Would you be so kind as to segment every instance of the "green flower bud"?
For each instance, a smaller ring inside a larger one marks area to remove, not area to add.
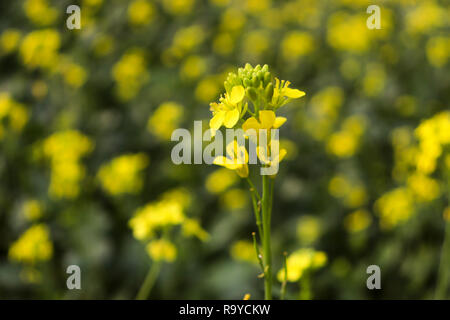
[[[266,64],[262,67],[261,71],[265,73],[267,73],[269,70],[269,68],[267,64]]]
[[[265,96],[266,100],[270,102],[272,100],[274,89],[272,82],[271,82],[266,86],[265,91]]]
[[[252,86],[252,82],[249,78],[245,78],[243,81],[244,85],[244,87],[250,87]]]
[[[250,100],[255,101],[257,100],[257,94],[256,90],[252,87],[249,87],[247,90],[247,94],[250,99]]]
[[[267,86],[271,81],[271,74],[270,72],[266,72],[264,75],[264,81],[263,81],[265,86]]]
[[[258,88],[260,84],[260,80],[257,76],[253,75],[252,81],[253,85],[253,87]]]

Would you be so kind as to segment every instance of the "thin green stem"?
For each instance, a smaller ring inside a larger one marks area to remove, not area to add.
[[[160,271],[161,263],[159,262],[153,262],[139,291],[136,297],[136,300],[146,300],[148,297],[153,286]]]
[[[253,209],[255,216],[255,218],[258,229],[260,239],[264,238],[263,237],[262,223],[261,220],[260,207],[261,199],[258,192],[257,191],[252,182],[248,177],[247,179],[246,179],[250,186],[250,190],[252,199]]]
[[[271,232],[270,230],[271,224],[271,191],[270,180],[271,178],[267,175],[263,175],[262,180],[263,189],[262,198],[262,209],[263,231],[263,259],[265,268],[264,272],[265,288],[265,300],[272,300],[272,274],[271,251],[271,240],[270,236]]]
[[[252,232],[253,243],[257,258],[259,264],[263,273],[264,273],[264,267],[261,254],[259,248],[258,244],[257,243],[255,232]]]

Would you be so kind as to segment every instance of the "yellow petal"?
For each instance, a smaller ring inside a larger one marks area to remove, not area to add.
[[[239,112],[237,108],[232,109],[234,110],[226,111],[225,113],[225,117],[223,122],[226,128],[231,128],[236,124],[239,119]]]
[[[221,112],[217,112],[210,121],[209,124],[211,129],[217,130],[220,128],[224,121],[225,117],[225,111],[219,111]]]
[[[285,88],[283,94],[287,97],[292,98],[294,99],[299,98],[305,95],[305,92],[301,91],[297,89]]]
[[[284,149],[282,149],[279,151],[278,160],[280,162],[284,159],[287,153],[287,150],[283,148]]]
[[[238,169],[241,165],[236,163],[229,159],[223,156],[218,156],[213,160],[213,164],[217,165],[222,166],[228,169],[234,170]]]
[[[249,173],[248,165],[247,164],[243,164],[245,165],[241,165],[238,169],[237,167],[236,172],[241,178],[245,178],[248,177]]]
[[[286,122],[287,118],[283,117],[276,117],[275,122],[274,120],[273,128],[278,128],[280,127]]]
[[[245,95],[245,91],[244,87],[239,85],[240,86],[235,86],[233,87],[230,95],[230,99],[231,103],[236,104],[242,101]]]
[[[251,117],[247,119],[242,126],[243,130],[246,131],[250,129],[252,129],[256,130],[260,128],[260,125],[256,118],[252,117]]]
[[[261,128],[266,129],[271,129],[275,121],[276,117],[274,112],[270,110],[263,110],[259,112],[259,116],[261,124]]]

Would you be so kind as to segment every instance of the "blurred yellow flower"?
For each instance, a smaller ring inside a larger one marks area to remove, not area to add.
[[[386,80],[386,76],[385,72],[381,66],[377,64],[370,64],[367,69],[366,75],[363,80],[363,90],[367,96],[372,97],[380,95],[384,89]]]
[[[297,224],[296,232],[299,239],[302,244],[306,245],[310,245],[316,241],[320,236],[322,232],[322,226],[320,221],[317,217],[306,215],[300,218]]]
[[[128,18],[131,24],[135,26],[140,26],[149,24],[153,19],[155,15],[155,8],[153,4],[146,0],[135,0],[129,4],[128,9]]]
[[[38,224],[32,226],[21,235],[19,239],[14,242],[9,249],[8,255],[11,260],[28,264],[34,264],[41,261],[46,261],[51,259],[53,252],[53,246],[50,237],[50,233],[48,227],[43,224]]]
[[[185,237],[194,236],[198,238],[199,240],[203,241],[207,241],[210,237],[208,233],[201,227],[199,221],[194,219],[187,218],[183,221],[182,228],[183,234]]]
[[[149,118],[147,124],[147,128],[151,133],[155,135],[162,140],[166,141],[170,141],[171,137],[173,131],[178,128],[182,119],[184,112],[183,106],[175,102],[169,102],[165,102],[160,105]]]
[[[48,69],[50,70],[57,65],[58,59],[58,52],[60,45],[60,35],[56,30],[50,29],[44,29],[42,30],[32,31],[25,36],[20,47],[20,53],[23,63],[30,69],[38,68]]]
[[[244,208],[247,204],[248,200],[248,197],[246,192],[240,189],[231,189],[227,191],[222,195],[221,199],[226,209],[232,210],[236,210]]]
[[[195,3],[195,0],[162,0],[162,3],[165,10],[169,13],[173,15],[186,15],[192,12],[193,7]]]
[[[79,184],[84,177],[85,173],[85,168],[80,163],[80,158],[92,151],[94,144],[88,137],[75,130],[67,130],[54,133],[43,141],[42,148],[43,154],[51,161],[51,180],[49,190],[51,196],[57,198],[73,198],[79,195],[80,188]]]
[[[238,261],[249,262],[247,263],[257,264],[258,262],[256,255],[256,253],[253,242],[244,240],[238,240],[240,241],[235,241],[232,245],[230,250],[230,254],[233,259]]]
[[[330,16],[328,19],[327,30],[327,42],[334,48],[340,50],[358,53],[364,53],[369,49],[372,37],[369,30],[366,25],[366,21],[367,17],[363,14],[357,14],[353,15],[342,11],[338,11]]]
[[[437,68],[442,67],[446,64],[449,58],[450,54],[450,37],[443,37],[437,36],[439,37],[433,37],[427,41],[426,49],[427,57],[430,63]]]
[[[207,69],[207,66],[206,59],[196,55],[192,55],[192,56],[187,57],[180,69],[180,76],[184,79],[189,80],[193,80],[198,78],[202,75],[204,74]]]
[[[87,78],[87,71],[81,66],[75,63],[74,63],[67,59],[63,59],[59,66],[59,71],[63,76],[66,83],[70,86],[74,88],[78,88],[82,86],[85,82]]]
[[[148,166],[148,157],[143,153],[139,153],[135,154],[128,154],[122,155],[113,159],[108,163],[102,165],[98,172],[97,176],[103,188],[111,195],[117,195],[127,193],[134,194],[139,192],[142,188],[143,182],[143,178],[141,175],[142,170]]]
[[[41,26],[47,26],[55,22],[58,16],[58,11],[56,8],[50,7],[47,0],[25,0],[23,5],[25,12],[26,16],[35,24]]]
[[[344,120],[341,130],[332,134],[328,141],[327,147],[327,151],[339,157],[344,158],[352,156],[355,154],[359,147],[360,142],[360,138],[364,130],[365,126],[365,119],[361,116],[354,115],[356,116],[351,116]]]
[[[31,199],[24,202],[22,207],[23,213],[27,220],[32,221],[34,221],[40,219],[43,215],[43,205],[38,200],[34,199]]]
[[[367,210],[363,209],[359,209],[355,211],[354,211],[346,216],[344,220],[344,225],[347,230],[352,233],[356,233],[361,231],[364,230],[369,227],[372,222],[372,218],[370,214]]]
[[[380,198],[376,201],[375,208],[380,216],[380,226],[385,229],[390,229],[406,221],[411,217],[414,212],[414,201],[413,196],[410,190],[404,187],[400,187],[386,193]]]
[[[112,74],[117,85],[117,92],[120,99],[127,101],[135,97],[138,93],[142,86],[149,78],[149,74],[143,49],[134,48],[128,50],[113,67]]]
[[[306,271],[315,270],[320,268],[324,266],[327,262],[327,255],[323,252],[308,248],[303,248],[294,252],[287,257],[287,281],[291,282],[295,282],[299,281],[302,276]],[[277,274],[277,279],[281,282],[283,282],[285,277],[285,271],[283,267]]]
[[[0,37],[0,43],[1,51],[5,53],[9,53],[14,51],[18,46],[21,37],[21,33],[19,30],[13,29],[5,29],[7,30],[3,31]]]
[[[284,59],[291,61],[297,60],[300,57],[311,54],[315,48],[315,42],[313,37],[309,33],[301,31],[291,31],[285,35],[281,43],[281,52]]]
[[[169,241],[164,239],[160,239],[156,240],[152,240],[147,246],[147,252],[151,258],[155,261],[159,261],[172,262],[176,259],[177,254],[177,250],[175,246]]]
[[[184,218],[183,207],[178,201],[170,201],[163,200],[152,203],[150,203],[143,207],[137,209],[133,216],[129,221],[129,224],[133,231],[133,234],[136,239],[143,240],[149,239],[155,236],[155,232],[163,227],[183,224]]]
[[[26,108],[23,104],[17,102],[10,97],[9,93],[0,92],[0,141],[8,130],[6,129],[10,129],[14,132],[21,132],[23,128],[27,122],[29,117],[28,112]],[[4,121],[4,119],[8,119],[10,121]]]
[[[216,194],[221,193],[227,189],[227,188],[236,183],[238,179],[236,175],[231,171],[224,168],[221,168],[208,175],[206,179],[206,189],[211,193]]]

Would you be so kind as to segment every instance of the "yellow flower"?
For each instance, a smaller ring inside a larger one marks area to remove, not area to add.
[[[9,249],[9,253],[8,254],[10,259],[19,262],[33,264],[37,262],[49,260],[52,256],[53,252],[53,246],[50,237],[48,227],[43,224],[38,224],[31,227],[22,234],[20,238],[13,243]]]
[[[253,242],[248,241],[244,240],[240,240],[235,242],[234,242],[231,247],[230,252],[231,255],[234,260],[246,262],[254,264],[257,264],[258,262]]]
[[[223,125],[228,128],[234,127],[240,118],[241,112],[244,113],[242,103],[245,95],[245,91],[244,87],[239,85],[232,88],[231,93],[225,93],[225,96],[220,98],[220,103],[214,103],[216,102],[210,104],[213,117],[210,121],[210,126],[213,130],[217,130]]]
[[[351,213],[345,217],[344,221],[344,225],[345,227],[349,232],[356,233],[360,231],[364,230],[368,227],[369,227],[372,222],[372,218],[370,214],[367,210],[361,209],[360,209]]]
[[[281,80],[281,81],[277,78],[275,78],[275,83],[273,95],[272,100],[272,106],[276,109],[288,103],[293,99],[297,99],[305,96],[305,92],[301,91],[301,90],[289,88],[290,83],[289,81]]]
[[[129,224],[133,231],[133,234],[136,239],[145,240],[155,236],[155,232],[163,227],[176,225],[180,225],[184,220],[183,206],[178,201],[172,201],[162,200],[154,203],[150,203],[143,207],[137,209],[133,217],[130,219]]]
[[[152,259],[156,261],[160,261],[173,262],[176,258],[177,254],[177,250],[175,246],[169,241],[164,239],[160,239],[158,240],[154,240],[150,242],[147,246],[147,252]]]
[[[231,189],[227,191],[221,196],[221,200],[226,208],[230,210],[235,210],[244,208],[246,205],[248,200],[247,193],[243,190],[235,188],[236,189]]]
[[[145,25],[151,22],[155,14],[155,8],[152,4],[145,0],[134,0],[128,7],[128,17],[131,24],[136,26],[140,26]]]
[[[303,275],[306,271],[313,270],[323,267],[327,261],[327,255],[323,252],[308,248],[302,248],[292,253],[287,259],[287,281],[291,282],[295,282],[299,280]],[[285,269],[283,268],[278,271],[277,278],[281,283],[285,278]]]
[[[42,217],[43,213],[43,209],[42,204],[37,200],[33,199],[31,200],[25,201],[23,205],[23,212],[25,216],[29,221],[33,221],[37,220]]]
[[[175,102],[169,102],[165,102],[158,106],[158,107],[151,116],[148,120],[147,129],[162,140],[169,141],[171,137],[172,133],[179,125],[183,115],[184,111],[183,106]]]
[[[207,241],[209,238],[209,234],[202,228],[197,220],[186,218],[183,223],[182,228],[184,236],[194,236],[201,240],[202,241]]]
[[[60,35],[56,30],[50,29],[45,30],[39,30],[31,32],[24,37],[20,47],[20,54],[23,61],[26,66],[32,69],[39,67],[45,69],[50,69],[55,66],[58,61],[58,52],[60,45]]]
[[[214,164],[225,167],[225,168],[236,171],[236,172],[240,177],[244,178],[248,177],[249,172],[247,162],[248,164],[248,154],[245,146],[240,146],[236,141],[232,141],[226,146],[226,150],[228,157],[220,156],[216,157],[213,162]]]
[[[101,183],[103,188],[111,195],[117,195],[125,193],[129,193],[133,194],[139,192],[141,189],[143,184],[143,180],[139,173],[148,166],[148,157],[142,153],[136,154],[127,154],[115,158],[109,163],[101,166],[97,176]]]
[[[376,210],[379,212],[380,218],[380,223],[381,227],[385,229],[389,229],[408,220],[414,212],[414,201],[412,192],[408,189],[403,187],[400,187],[386,193],[380,198],[376,201],[375,206]]]
[[[23,5],[25,12],[26,16],[35,24],[43,26],[52,24],[58,16],[58,10],[49,6],[47,0],[26,0]]]
[[[118,95],[122,100],[127,101],[135,97],[138,93],[144,83],[148,80],[149,76],[147,69],[147,65],[144,53],[144,51],[140,49],[135,48],[127,51],[113,67],[112,74],[117,84],[117,88]]]
[[[93,148],[93,142],[87,137],[77,131],[72,130],[68,130],[55,133],[45,139],[42,145],[42,152],[51,162],[51,179],[49,191],[52,197],[61,198],[75,198],[79,193],[80,188],[79,183],[85,175],[85,169],[80,163],[80,158],[84,155],[90,152]]]
[[[228,170],[224,168],[220,168],[209,175],[206,180],[206,188],[209,192],[214,194],[218,194],[224,191],[229,187],[235,183],[238,179],[235,174]]]
[[[259,113],[259,119],[254,118],[256,117],[251,117],[246,120],[242,126],[242,129],[245,131],[253,129],[257,132],[261,129],[269,130],[273,128],[276,129],[280,127],[288,120],[284,117],[277,117],[273,111],[269,110],[261,110]]]
[[[0,39],[0,48],[1,46],[3,52],[8,53],[14,51],[17,47],[19,43],[21,35],[21,32],[15,29],[7,29],[1,34]]]

